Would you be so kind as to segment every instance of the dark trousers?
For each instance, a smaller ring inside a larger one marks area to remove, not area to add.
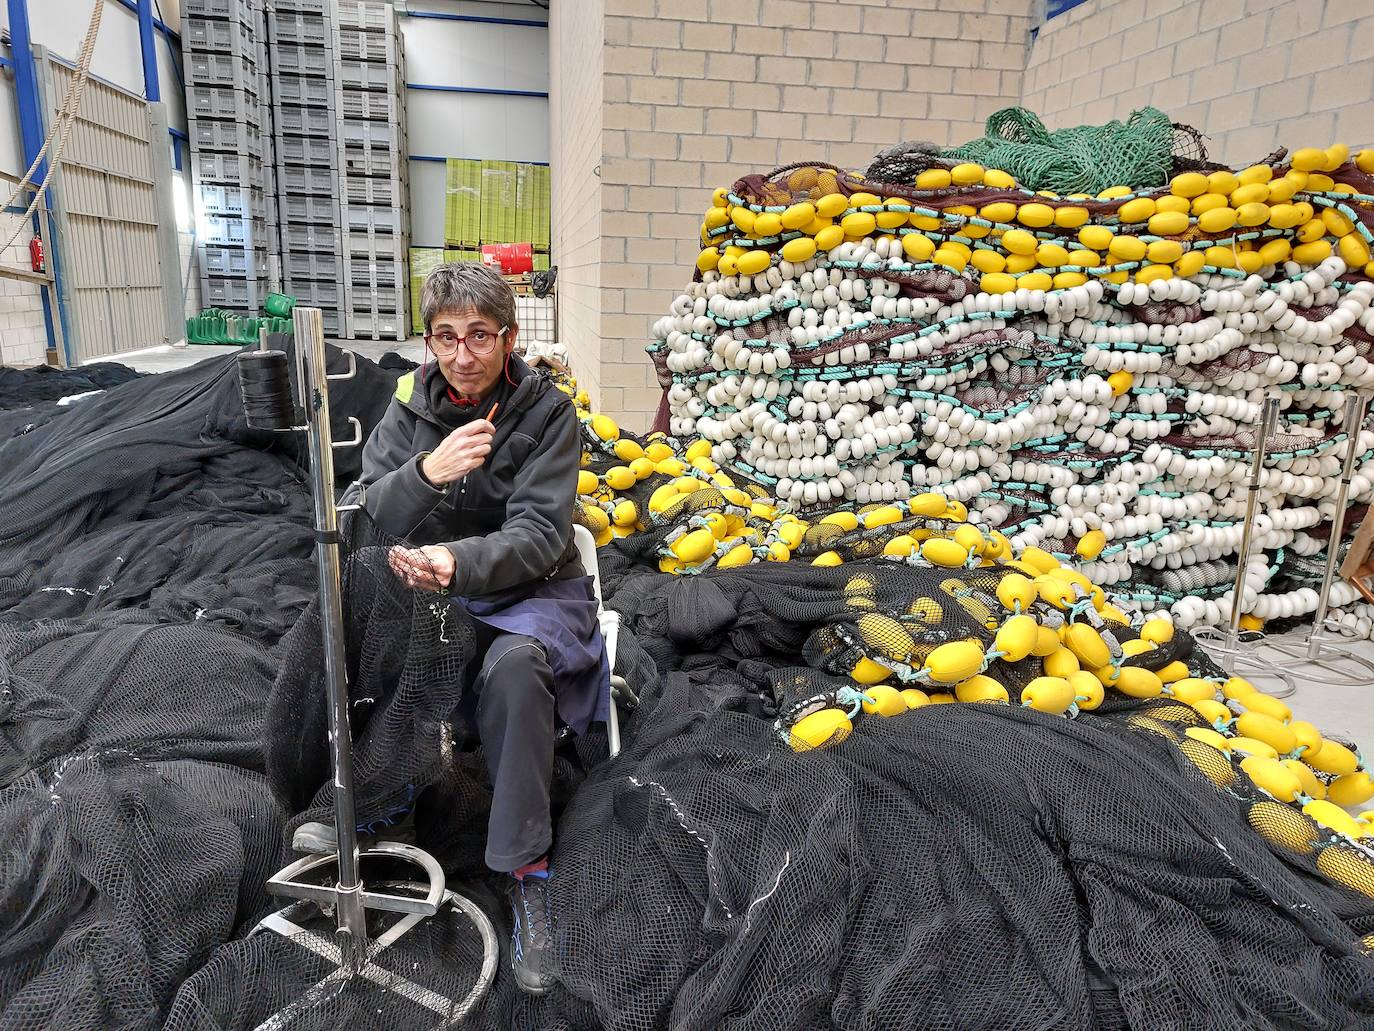
[[[555,739],[555,705],[553,678],[542,644],[528,636],[491,631],[479,625],[479,647],[490,640],[471,685],[470,699],[475,696],[475,714],[470,703],[464,707],[481,740],[493,788],[486,854],[486,865],[498,872],[511,872],[545,855],[551,847],[550,789]]]

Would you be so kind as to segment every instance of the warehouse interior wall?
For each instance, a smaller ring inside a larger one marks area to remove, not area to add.
[[[562,337],[574,356],[578,376],[595,384],[595,404],[636,431],[649,427],[662,394],[643,349],[653,324],[687,280],[699,248],[698,229],[713,189],[733,182],[741,173],[804,160],[829,161],[845,167],[865,167],[876,151],[901,140],[928,139],[943,145],[977,136],[987,115],[1019,100],[1035,0],[902,0],[861,3],[838,0],[605,0],[602,47],[588,28],[597,16],[567,2],[552,5],[552,91],[555,134],[600,137],[599,157],[580,160],[600,167],[600,282],[586,270],[576,274],[576,290],[599,299],[598,318],[568,318],[567,251],[554,247],[560,275]],[[577,191],[586,178],[560,166],[563,149],[579,143],[554,139],[555,240],[585,242],[595,223],[582,206],[596,194]],[[588,75],[599,49],[602,102],[599,128],[587,113]],[[562,105],[577,113],[572,124],[561,115]]]
[[[1090,0],[1043,25],[1028,55],[1023,103],[1041,115],[1051,129],[1125,118],[1133,110],[1150,104],[1206,134],[1211,159],[1240,166],[1261,161],[1277,147],[1325,146],[1340,140],[1355,149],[1374,142],[1374,5],[1346,0],[1107,0]]]
[[[559,329],[580,383],[600,403],[610,400],[624,406],[617,387],[609,395],[602,381],[602,367],[635,356],[621,353],[622,342],[610,340],[606,322],[618,313],[607,309],[601,278],[615,270],[601,265],[614,243],[603,236],[604,211],[614,212],[615,188],[603,188],[604,46],[605,0],[579,0],[575,10],[567,3],[551,3],[550,17],[551,231],[551,256],[559,271],[557,286]]]
[[[19,366],[44,363],[48,342],[40,291],[35,285],[0,278],[0,363]],[[140,97],[145,96],[137,15],[117,0],[101,0],[106,4],[91,65],[92,75]],[[31,40],[71,63],[76,60],[92,11],[92,0],[28,0]],[[18,177],[28,170],[23,158],[13,72],[7,68],[0,76],[0,171]],[[155,33],[162,97],[170,127],[184,133],[187,127],[180,77],[180,47],[160,31]],[[194,227],[189,208],[189,173],[186,167],[186,148],[180,147],[182,171],[174,177],[174,188],[184,193],[177,205],[182,278],[193,291],[187,299],[187,309],[198,310],[198,283],[193,264]],[[28,231],[0,255],[0,262],[28,266]],[[178,0],[158,0],[162,21],[175,32],[180,25]],[[1,242],[15,232],[24,207],[0,213]],[[8,40],[8,8],[0,4],[0,26]]]
[[[500,3],[475,0],[412,0],[402,7],[401,25],[408,85],[406,100],[410,155],[411,247],[444,248],[446,158],[548,163],[551,143],[549,109],[549,31],[544,10],[530,3]],[[481,22],[427,18],[424,14],[491,19]]]
[[[1035,28],[1038,0],[565,0],[551,4],[548,26],[499,23],[541,21],[536,5],[475,0],[409,0],[404,10],[492,18],[491,24],[403,17],[409,83],[408,95],[413,245],[443,246],[444,157],[549,161],[553,171],[553,250],[560,272],[560,324],[581,376],[602,408],[636,428],[648,425],[660,393],[642,349],[651,325],[690,272],[700,215],[711,191],[741,174],[797,160],[822,160],[861,168],[875,151],[900,140],[927,139],[947,146],[977,135],[987,114],[1018,102],[1040,113],[1051,128],[1123,117],[1149,103],[1206,132],[1213,159],[1240,165],[1261,159],[1279,144],[1374,144],[1374,10],[1339,0],[1089,0]],[[46,340],[39,292],[31,285],[5,280],[0,283],[0,360],[12,365],[42,361]],[[136,15],[117,0],[102,0],[107,6],[92,71],[113,84],[142,95]],[[29,0],[33,39],[73,60],[92,0]],[[188,176],[175,184],[187,312],[200,309]],[[23,174],[12,72],[0,73],[0,172]],[[156,34],[169,125],[186,128],[176,43]],[[179,30],[178,0],[157,0],[162,21]],[[25,235],[0,260],[27,262]],[[17,214],[0,212],[0,227],[14,232]]]

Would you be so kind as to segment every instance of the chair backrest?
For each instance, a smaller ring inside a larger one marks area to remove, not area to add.
[[[584,572],[593,577],[593,589],[598,605],[602,604],[602,598],[599,577],[599,569],[595,541],[589,529],[579,524],[574,524],[573,529],[574,540],[577,546]]]

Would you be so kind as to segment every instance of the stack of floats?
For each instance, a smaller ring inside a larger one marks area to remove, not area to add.
[[[1249,463],[1265,394],[1282,397],[1282,417],[1264,470],[1253,590],[1241,601],[1248,625],[1315,610],[1321,553],[1349,433],[1356,433],[1359,458],[1350,497],[1359,506],[1374,497],[1373,432],[1339,424],[1346,390],[1374,388],[1374,234],[1374,151],[1305,148],[1273,166],[1179,174],[1162,188],[1112,187],[1095,197],[1034,194],[1000,171],[971,164],[929,168],[909,183],[877,183],[821,165],[792,166],[719,190],[705,216],[696,277],[656,326],[651,350],[669,393],[672,435],[709,441],[712,462],[755,481],[812,520],[832,511],[906,499],[934,487],[968,506],[976,523],[1006,530],[1013,542],[1084,560],[1094,581],[1187,627],[1229,619]],[[1370,613],[1357,606],[1344,613],[1346,629],[1369,632]],[[1355,593],[1338,583],[1332,602],[1348,606]]]
[[[1136,705],[1130,724],[1169,739],[1210,781],[1243,803],[1251,826],[1328,878],[1374,897],[1374,809],[1350,814],[1374,797],[1369,765],[1353,744],[1325,734],[1243,678],[1227,676],[1168,617],[1131,618],[1101,584],[1039,546],[1018,544],[1001,532],[972,522],[968,505],[938,492],[924,491],[903,502],[838,508],[812,522],[783,510],[737,470],[716,464],[707,439],[685,443],[657,432],[641,439],[625,433],[607,416],[589,411],[587,395],[566,382],[584,424],[578,517],[603,546],[620,537],[631,555],[657,556],[660,570],[678,575],[712,569],[746,577],[753,562],[807,561],[817,568],[809,589],[840,594],[847,613],[817,628],[801,649],[809,670],[782,686],[775,731],[797,751],[839,746],[867,720],[897,717],[937,704],[1011,704],[1069,718]]]
[[[377,0],[187,0],[183,36],[202,285],[207,304],[255,312],[269,292],[282,291],[323,310],[326,333],[353,338],[405,338],[408,320],[405,255],[408,239],[408,205],[400,161],[404,150],[404,89],[399,30],[393,5]]]

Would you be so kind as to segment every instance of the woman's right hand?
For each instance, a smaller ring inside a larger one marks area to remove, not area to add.
[[[421,461],[421,470],[427,480],[435,486],[442,489],[482,465],[491,448],[494,424],[482,418],[466,424],[453,431],[428,455]]]

